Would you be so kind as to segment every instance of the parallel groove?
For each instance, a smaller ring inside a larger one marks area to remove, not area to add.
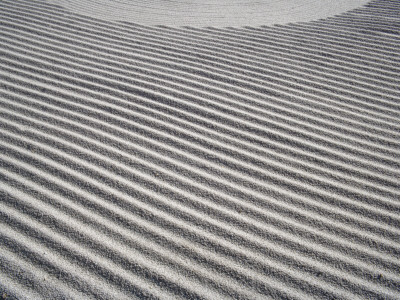
[[[126,80],[129,78],[126,76],[131,74],[121,74],[125,76],[124,77],[120,77],[120,81]],[[399,144],[394,141],[396,140],[392,140],[392,147],[399,147]],[[102,75],[104,76],[107,74],[105,73],[100,73],[103,71],[96,70],[97,73]],[[375,151],[391,151],[387,149],[383,150],[378,150],[378,148],[374,148]],[[13,53],[18,52],[20,51],[15,48],[12,48],[13,52]],[[149,78],[147,82],[152,82],[150,81],[154,78]],[[380,143],[384,142],[382,140],[378,141]],[[300,124],[298,123],[294,124],[297,126]],[[167,84],[163,81],[164,86]],[[115,70],[113,69],[109,69],[112,70],[115,72]],[[32,57],[31,53],[30,55],[29,53],[30,57]],[[88,69],[88,72],[90,72],[90,69]],[[311,127],[305,127],[308,129]],[[358,142],[360,140],[354,140]],[[395,155],[395,152],[393,152],[393,155]],[[145,76],[144,79],[147,79]],[[138,76],[137,74],[134,75]],[[281,123],[280,121],[279,126]],[[324,134],[325,132],[321,133]],[[324,135],[328,136],[327,134]],[[57,61],[52,61],[55,62]],[[82,71],[84,70],[83,68]],[[104,78],[106,77],[101,77]],[[390,141],[385,141],[388,142]],[[207,95],[206,93],[205,95]],[[42,66],[43,68],[43,65]],[[253,117],[253,114],[252,115]],[[286,121],[287,123],[287,120]]]
[[[390,142],[394,142],[396,140],[392,139],[391,138]],[[384,134],[381,130],[379,133],[380,135]],[[342,130],[345,128],[341,127],[339,128]],[[230,102],[228,102],[231,104],[234,104]],[[370,130],[371,130],[371,128],[367,128]],[[274,109],[277,107],[273,107]],[[378,136],[377,134],[375,137]],[[175,78],[174,78],[175,80],[177,79]],[[16,49],[15,47],[14,49]],[[16,51],[18,51],[17,49]]]
[[[110,244],[98,244],[96,237],[91,231],[85,230],[86,228],[76,220],[72,221],[68,219],[68,223],[57,223],[63,221],[61,220],[57,222],[52,221],[52,227],[58,231],[66,230],[72,239],[77,242],[81,242],[83,246],[90,247],[91,255],[97,253],[100,257],[102,252],[109,253],[111,248],[112,248],[111,252],[112,256],[118,257],[119,263],[125,268],[130,267],[128,270],[132,268],[136,262],[129,262],[126,258],[128,254],[131,257],[135,257],[135,260],[140,261],[140,254],[134,251],[132,246],[129,250],[115,241],[110,240]],[[170,285],[171,291],[175,292],[179,295],[186,296],[190,295],[190,288],[186,291],[181,287],[174,285],[171,281],[175,281],[177,276],[173,276],[170,282],[166,281],[165,284]],[[83,244],[77,235],[84,235],[89,238],[85,240]],[[160,263],[157,267],[159,272],[162,272],[162,266]],[[42,223],[45,219],[46,215],[42,213]],[[152,253],[153,260],[157,258],[156,254]],[[143,272],[151,273],[151,269],[149,271],[143,270],[141,271]],[[136,271],[141,274],[140,266]],[[76,224],[73,229],[69,224]],[[190,284],[191,282],[186,282],[182,285]],[[24,212],[29,211],[25,206]],[[13,215],[18,215],[16,211],[14,211]],[[170,270],[168,273],[171,275],[173,274]],[[20,221],[26,218],[21,217]],[[106,262],[107,258],[103,257],[103,258]],[[162,264],[167,264],[164,260]],[[196,271],[200,272],[199,267]],[[6,208],[2,209],[7,212]],[[92,258],[95,262],[97,259]],[[109,251],[105,251],[106,247]],[[100,264],[100,260],[98,260],[98,264]],[[192,286],[196,285],[192,282]],[[37,229],[40,226],[36,225]],[[184,269],[182,266],[180,270]],[[211,289],[211,286],[207,287]],[[174,291],[175,288],[178,291]]]
[[[125,237],[126,235],[125,241],[127,241],[127,243],[132,245],[132,240],[131,236],[132,234],[133,233],[128,230],[123,230]],[[97,223],[96,226],[106,227],[110,227],[109,222],[111,221],[107,220],[105,222],[101,223]],[[121,236],[121,228],[116,227],[118,228],[116,230],[111,232],[114,237],[118,232]],[[167,241],[167,243],[168,243],[172,242],[170,240],[165,240],[165,236],[163,237],[164,233],[163,235],[156,236],[158,240],[164,238],[164,242]],[[192,248],[190,244],[188,243],[184,243],[185,247],[189,247]],[[241,288],[241,292],[245,292],[242,286]],[[98,219],[99,217],[104,218],[101,216],[94,216]],[[146,243],[152,243],[148,240],[146,240]],[[185,249],[179,248],[177,248],[181,251]],[[138,238],[136,235],[135,240],[136,242]],[[148,232],[147,236],[151,236]],[[162,251],[165,251],[165,246],[164,244],[164,250]],[[62,205],[64,205],[63,201],[62,203],[61,201]],[[93,214],[89,212],[89,214],[93,215]],[[189,252],[191,254],[193,254],[189,256],[191,256],[194,254]],[[115,226],[111,226],[114,227],[115,229]],[[192,250],[196,251],[195,249]],[[174,247],[171,248],[174,249]],[[204,260],[204,258],[201,259]],[[221,260],[221,258],[218,259]]]
[[[249,80],[249,78],[247,75],[246,80]],[[182,55],[180,59],[184,58],[182,57]],[[164,51],[165,54],[167,51]],[[359,101],[358,104],[361,104]],[[170,52],[169,50],[168,52]],[[65,36],[65,33],[64,34]],[[98,43],[98,42],[97,41],[97,43]],[[193,62],[193,59],[192,60]],[[214,69],[215,69],[215,68],[214,67]],[[387,114],[387,111],[386,112]]]
[[[396,116],[398,116],[398,113],[394,111],[392,113]],[[247,76],[244,78],[248,81],[249,81],[249,77]],[[386,108],[385,112],[386,116],[389,112],[389,110],[388,112]],[[361,104],[359,101],[357,104]],[[377,109],[377,107],[373,108],[376,109]],[[213,69],[215,69],[214,66]],[[254,83],[257,84],[257,82]],[[367,106],[366,109],[368,109]],[[269,84],[271,84],[270,82]],[[215,62],[214,63],[215,65]],[[382,112],[383,114],[383,111]],[[387,116],[386,117],[387,119]]]
[[[393,263],[393,262],[392,261],[392,263]]]
[[[284,25],[240,28],[147,26],[126,22],[108,21],[76,15],[51,1],[5,0],[0,4],[0,292],[22,299],[50,298],[55,299],[349,299],[397,299],[400,295],[400,83],[400,5],[397,1],[375,0],[360,8],[322,20]],[[88,9],[97,7],[99,0],[86,0],[79,4]],[[159,1],[147,2],[158,10]],[[126,1],[123,5],[136,5],[139,1]]]
[[[390,53],[385,53],[387,55]],[[182,37],[179,39],[182,40]],[[49,17],[50,17],[50,16],[49,15]],[[147,31],[148,31],[148,30],[147,29]]]
[[[371,288],[370,286],[369,288]]]
[[[330,1],[324,1],[325,5],[318,6],[314,1],[303,1],[299,4],[291,2],[290,5],[285,5],[286,3],[280,0],[264,1],[252,1],[245,5],[242,0],[225,2],[207,1],[198,2],[190,1],[111,1],[107,0],[99,1],[88,0],[83,3],[81,1],[67,0],[54,1],[66,7],[73,12],[90,17],[95,17],[112,21],[115,20],[126,20],[130,21],[133,18],[139,23],[150,25],[158,25],[162,24],[176,26],[208,26],[213,25],[221,27],[226,26],[244,26],[249,24],[260,25],[287,22],[287,19],[299,21],[304,20],[315,19],[318,15],[325,16],[345,11],[369,2],[365,0],[348,1],[338,0],[341,4],[336,6],[331,4]],[[310,8],[315,11],[309,15]]]
[[[151,28],[141,28],[146,31],[152,30],[151,29]],[[197,36],[193,36],[195,37],[197,42],[198,42],[199,38],[198,34]],[[217,40],[213,40],[213,43],[218,43],[218,41]],[[49,15],[49,17],[52,17],[54,14],[54,12],[52,16]],[[221,45],[226,45],[226,40],[224,44]],[[258,53],[258,55],[262,54],[263,53]],[[243,47],[243,45],[239,45],[242,47]],[[185,35],[186,37],[187,32]],[[204,39],[203,36],[202,39]],[[264,51],[266,50],[264,49],[263,49]],[[381,84],[383,84],[382,81]],[[181,38],[182,40],[182,35]],[[237,52],[236,55],[238,54]],[[175,29],[174,31],[176,31]],[[164,30],[165,32],[165,29]]]

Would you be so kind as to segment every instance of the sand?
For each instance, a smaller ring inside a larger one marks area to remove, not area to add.
[[[248,26],[260,26],[282,24],[298,22],[305,22],[329,17],[343,13],[366,4],[369,0],[320,0],[316,1],[310,0],[266,0],[260,1],[256,0],[202,0],[172,1],[158,0],[154,1],[132,0],[121,0],[117,1],[109,0],[48,0],[51,4],[60,5],[77,14],[109,21],[127,21],[149,26],[170,26],[174,27],[185,26],[209,27]]]
[[[149,1],[149,5],[166,14],[159,16],[147,11],[137,15],[138,1],[71,1],[1,0],[0,5],[0,294],[5,299],[400,299],[400,293],[400,70],[399,1],[347,1],[335,6],[332,1],[291,1],[298,9],[295,13],[285,1],[235,1],[231,2]],[[229,5],[228,13],[220,16],[216,6]],[[168,6],[176,7],[176,16],[169,13]]]

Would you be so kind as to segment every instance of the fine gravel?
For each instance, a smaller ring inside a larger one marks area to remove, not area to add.
[[[253,26],[272,25],[315,20],[332,16],[367,4],[370,0],[252,0],[188,0],[182,1],[172,0],[117,0],[46,0],[51,3],[62,6],[73,12],[90,17],[100,18],[104,20],[115,21],[125,21],[139,23],[143,25],[186,26],[199,26],[203,27],[210,26]]]
[[[21,0],[0,0],[0,299],[400,299],[400,0],[356,1],[287,1],[269,0],[261,1],[201,1]],[[137,7],[146,4],[157,9],[137,12]],[[176,14],[170,13],[171,5],[176,7]]]

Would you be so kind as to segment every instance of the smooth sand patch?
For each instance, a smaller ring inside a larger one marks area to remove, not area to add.
[[[215,27],[240,26],[255,26],[290,23],[295,22],[305,22],[337,15],[366,4],[369,0],[339,0],[335,1],[327,0],[275,0],[253,1],[249,0],[221,1],[214,0],[202,1],[195,0],[187,1],[149,1],[137,0],[131,1],[123,0],[119,1],[105,0],[48,0],[54,4],[58,4],[75,13],[110,21],[126,21],[146,25],[185,26],[211,26]]]

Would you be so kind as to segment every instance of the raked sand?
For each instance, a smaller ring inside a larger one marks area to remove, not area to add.
[[[0,0],[0,296],[9,299],[400,299],[400,1],[338,1],[336,7],[333,1],[222,1]]]

